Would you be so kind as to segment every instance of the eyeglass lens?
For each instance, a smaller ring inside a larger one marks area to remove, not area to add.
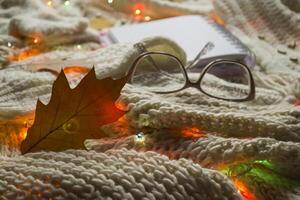
[[[170,92],[178,90],[184,87],[186,80],[184,74],[183,67],[179,61],[175,58],[171,56],[160,54],[148,54],[141,58],[137,63],[131,77],[131,84],[141,87],[154,92]]]
[[[250,75],[246,67],[238,63],[229,61],[222,61],[214,64],[210,66],[203,76],[203,77],[200,83],[200,86],[203,92],[215,97],[220,98],[232,100],[237,99],[245,99],[249,96],[251,91],[250,84]]]

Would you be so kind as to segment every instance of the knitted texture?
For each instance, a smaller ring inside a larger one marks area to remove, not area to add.
[[[178,128],[196,126],[208,132],[214,132],[225,137],[254,137],[258,136],[271,137],[281,140],[299,141],[298,123],[299,109],[289,104],[289,100],[281,93],[276,90],[263,87],[258,84],[257,97],[253,102],[243,103],[231,103],[212,99],[205,96],[193,89],[189,89],[176,94],[162,95],[146,92],[127,84],[120,98],[122,102],[129,104],[130,111],[124,119],[111,125],[113,129],[125,125],[138,128]],[[207,140],[200,140],[195,143],[190,140],[171,140],[167,138],[151,142],[152,145],[167,146],[179,146],[178,150],[170,148],[170,152],[166,153],[163,148],[146,148],[167,155],[172,159],[183,157],[200,164],[204,167],[216,167],[220,164],[233,162],[237,162],[243,158],[251,160],[273,158],[283,170],[287,169],[286,177],[298,175],[299,165],[294,155],[299,155],[299,145],[291,143],[284,143],[268,139],[261,139],[245,140],[217,138],[212,137]],[[8,76],[2,79],[3,88],[9,88],[4,85],[10,85],[10,92],[16,95],[3,95],[2,107],[5,107],[6,113],[1,118],[10,119],[21,114],[27,115],[33,111],[36,100],[38,96],[44,97],[44,102],[47,102],[50,95],[50,86],[55,76],[47,72],[28,72],[21,69],[29,66],[32,60],[28,60],[18,65],[13,64],[15,70],[9,69],[2,70],[4,76],[10,70],[14,71],[18,69],[21,73],[28,74],[28,79],[17,76]],[[110,74],[117,76],[120,72],[124,73],[135,55],[136,51],[131,44],[113,46],[93,53],[87,52],[86,54],[91,61],[97,63],[96,70],[98,77],[104,77]],[[46,76],[37,84],[31,81],[42,75]],[[11,163],[23,158],[21,156],[11,159]],[[56,53],[50,53],[42,56],[50,58]],[[37,174],[32,180],[35,185],[40,182],[36,180]],[[113,62],[108,55],[116,56]],[[15,195],[20,193],[12,192],[7,195]],[[15,191],[5,187],[4,191]],[[66,53],[59,55],[72,56]],[[43,153],[48,158],[49,153]],[[32,59],[38,62],[39,58]],[[94,195],[93,191],[87,194]],[[44,87],[48,89],[36,89]],[[49,162],[43,162],[46,166]],[[3,168],[7,164],[3,162]],[[187,193],[195,197],[193,193]],[[225,154],[219,152],[230,152]],[[227,151],[223,146],[228,147]],[[49,194],[43,194],[45,197]],[[163,130],[162,134],[166,134]],[[265,154],[262,152],[270,152]],[[28,195],[25,191],[24,195]]]
[[[300,158],[298,153],[294,153],[300,151],[300,146],[291,142],[281,142],[273,139],[265,138],[243,139],[239,139],[225,138],[213,136],[204,137],[199,139],[183,138],[174,137],[173,133],[166,130],[164,131],[158,131],[145,135],[145,139],[143,143],[135,141],[136,136],[131,136],[114,139],[87,140],[85,143],[87,148],[99,152],[103,152],[109,149],[122,149],[120,148],[133,149],[139,151],[155,151],[165,155],[172,159],[186,158],[200,164],[201,166],[209,168],[216,168],[222,164],[228,164],[242,161],[246,158],[249,160],[262,160],[266,159],[271,160],[277,164],[277,166],[283,168],[283,171],[287,176],[300,178],[299,168],[300,162]]]
[[[81,12],[77,9],[78,10],[72,9],[73,10],[64,9],[63,4],[57,9],[52,9],[42,2],[37,0],[20,1],[16,0],[5,0],[1,2],[3,12],[2,17],[7,20],[3,20],[3,29],[1,32],[3,35],[6,31],[11,35],[17,37],[17,38],[26,37],[30,38],[34,37],[43,38],[44,42],[49,43],[53,42],[57,44],[64,43],[73,42],[78,39],[86,37],[92,40],[96,40],[96,33],[93,33],[92,30],[88,29],[88,21],[81,16]],[[30,20],[31,22],[30,24],[26,23]]]
[[[11,158],[5,157],[0,157],[0,191],[2,199],[25,199],[29,198],[66,199],[174,199],[230,199],[234,200],[242,199],[240,195],[236,192],[232,184],[221,174],[212,170],[204,169],[190,161],[183,159],[172,161],[165,157],[152,152],[143,153],[139,153],[135,151],[121,150],[112,150],[105,153],[96,153],[92,151],[79,151],[71,150],[61,153],[47,153],[43,152],[24,155]]]
[[[224,19],[226,24],[231,25],[237,26],[241,30],[252,36],[257,36],[257,34],[261,34],[267,38],[273,43],[281,43],[290,42],[294,40],[300,41],[300,35],[298,34],[300,30],[299,24],[300,20],[299,10],[292,10],[299,6],[299,1],[294,1],[288,0],[284,1],[280,0],[264,0],[250,1],[226,0],[224,1],[214,1],[215,7],[219,14]],[[252,21],[255,23],[246,23]],[[239,18],[235,17],[239,14]]]
[[[206,14],[211,11],[212,11],[213,7],[211,2],[207,0],[196,0],[198,1],[190,0],[180,1],[158,0],[144,0],[143,3],[143,11],[145,15],[148,15],[155,18],[161,18],[181,15],[192,14]],[[137,3],[134,1],[129,1],[115,0],[108,6],[107,4],[98,2],[102,5],[101,6],[107,9],[111,8],[115,10],[125,12],[131,14],[134,10],[131,8]]]
[[[244,1],[238,0],[227,0],[221,1],[215,0],[214,4],[217,14],[220,15],[225,22],[227,27],[236,34],[254,51],[260,64],[262,70],[270,72],[274,71],[285,72],[293,70],[299,72],[300,52],[300,44],[299,46],[300,36],[299,34],[300,30],[300,13],[298,8],[299,6],[299,1],[294,1],[288,0],[284,1],[280,0],[258,0],[254,1],[248,0]],[[299,44],[292,48],[287,47],[294,44],[295,44]],[[282,54],[277,52],[286,52]]]
[[[259,136],[270,137],[283,140],[299,141],[299,126],[298,122],[299,114],[299,108],[292,105],[286,104],[284,96],[275,91],[270,89],[257,89],[257,99],[251,102],[236,104],[234,103],[221,101],[206,97],[194,89],[188,89],[184,91],[167,95],[158,95],[140,90],[140,89],[129,86],[124,89],[120,100],[129,104],[129,120],[136,126],[141,127],[164,128],[197,127],[205,131],[215,132],[225,136],[238,137],[255,137]]]
[[[235,163],[250,162],[260,160],[267,160],[276,165],[276,169],[283,175],[292,179],[299,180],[300,176],[299,171],[299,154],[300,146],[296,144],[284,142],[279,142],[273,139],[257,138],[248,140],[232,139],[233,138],[228,139],[210,136],[205,138],[195,139],[179,138],[166,131],[163,132],[153,133],[145,135],[144,142],[138,142],[135,136],[126,137],[113,140],[109,139],[93,140],[87,140],[86,143],[87,148],[100,152],[110,149],[118,149],[120,148],[133,149],[144,152],[151,151],[166,155],[171,159],[176,159],[185,158],[191,160],[195,163],[199,163],[203,167],[215,169]],[[264,195],[260,198],[281,199],[289,199],[289,194],[294,193],[299,194],[299,187],[297,192],[284,188],[263,187],[254,189],[258,193],[272,193],[276,194],[274,198],[269,195]]]
[[[111,76],[116,78],[125,75],[134,58],[138,55],[138,51],[133,46],[133,44],[118,44],[110,47],[92,51],[79,52],[61,51],[54,51],[31,58],[24,61],[11,63],[6,69],[0,71],[0,84],[2,89],[0,93],[0,120],[9,120],[19,116],[27,115],[34,112],[36,104],[37,98],[40,98],[44,103],[48,102],[50,96],[52,84],[56,77],[56,76],[49,72],[44,72],[38,71],[47,68],[55,69],[59,72],[63,66],[81,65],[90,68],[95,67],[96,74],[99,79],[104,77]],[[169,53],[175,52],[180,59],[184,62],[185,58],[185,53],[173,42],[167,39],[161,38],[157,38],[147,39],[143,41],[144,45],[148,48],[160,49],[171,52]],[[73,78],[72,73],[67,75],[70,81],[73,88],[81,77]]]

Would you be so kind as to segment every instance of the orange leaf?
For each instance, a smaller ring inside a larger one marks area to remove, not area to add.
[[[21,143],[21,152],[24,153],[32,152],[42,150],[59,151],[72,148],[77,149],[84,148],[83,140],[91,138],[100,138],[105,136],[100,127],[105,124],[112,123],[126,113],[117,109],[114,103],[120,95],[120,92],[126,82],[126,78],[115,80],[108,78],[98,80],[96,77],[94,67],[81,81],[76,88],[72,89],[70,87],[64,72],[62,70],[53,85],[51,99],[48,105],[44,105],[41,101],[38,100],[36,110],[35,120],[33,126],[29,128],[26,139]]]

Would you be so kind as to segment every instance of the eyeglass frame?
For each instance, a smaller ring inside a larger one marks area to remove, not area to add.
[[[221,100],[229,101],[234,102],[241,102],[253,100],[255,97],[255,85],[252,73],[248,66],[242,63],[235,60],[223,59],[217,59],[207,64],[200,73],[200,76],[196,82],[193,82],[189,79],[187,71],[188,68],[199,61],[203,53],[206,53],[206,49],[204,49],[208,46],[206,45],[191,63],[191,64],[186,67],[183,65],[179,58],[169,53],[156,51],[152,51],[148,52],[148,51],[141,53],[134,61],[129,69],[129,70],[126,76],[129,83],[131,83],[132,74],[135,72],[138,62],[143,58],[149,55],[162,55],[169,56],[176,60],[179,63],[185,79],[185,83],[183,87],[179,89],[172,91],[165,92],[161,92],[151,91],[158,94],[168,94],[178,92],[190,87],[192,87],[196,88],[207,96]],[[223,63],[221,62],[231,63],[239,65],[245,69],[248,73],[250,81],[250,92],[246,98],[240,99],[233,99],[225,98],[214,96],[204,91],[201,87],[201,82],[204,76],[210,68],[214,66],[216,64]]]

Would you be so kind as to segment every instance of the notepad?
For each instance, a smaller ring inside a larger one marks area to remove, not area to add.
[[[247,47],[242,42],[223,27],[211,21],[204,17],[196,15],[189,15],[187,16],[182,16],[169,18],[131,25],[126,25],[109,29],[104,40],[107,43],[115,43],[138,42],[145,38],[159,36],[166,37],[176,42],[186,52],[188,61],[192,61],[207,42],[212,42],[215,47],[205,55],[203,57],[202,64],[206,64],[212,60],[220,58],[236,60],[248,65],[249,66],[255,66],[255,58]]]

